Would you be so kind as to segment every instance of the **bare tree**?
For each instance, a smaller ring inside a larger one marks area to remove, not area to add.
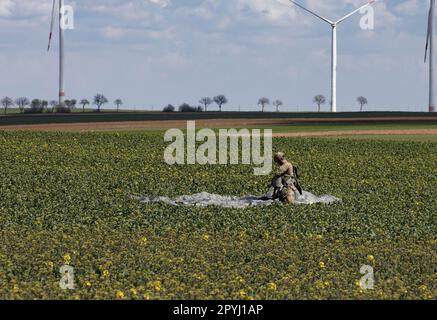
[[[119,109],[122,104],[123,106],[123,101],[120,99],[116,99],[114,102],[114,103],[117,107],[117,112],[119,112]]]
[[[362,96],[361,96],[357,98],[357,101],[360,105],[360,112],[363,112],[364,106],[368,104],[368,102],[367,98],[366,98]]]
[[[15,103],[19,108],[21,113],[22,112],[23,112],[25,107],[30,105],[30,102],[28,98],[24,97],[19,97],[21,98],[16,99]]]
[[[206,111],[207,113],[207,110],[208,106],[214,102],[210,97],[205,97],[203,98],[198,102],[204,106],[205,113]]]
[[[259,104],[262,108],[262,112],[266,111],[265,110],[265,106],[270,104],[270,100],[268,98],[264,97],[263,97],[258,100],[258,106]]]
[[[273,103],[273,104],[276,108],[276,112],[279,112],[279,109],[282,105],[283,107],[283,102],[280,100],[275,100]]]
[[[222,106],[227,103],[228,103],[228,98],[227,100],[226,96],[222,95],[219,95],[215,97],[214,96],[213,100],[218,106],[221,113],[222,109]]]
[[[318,112],[322,111],[321,110],[321,105],[325,104],[326,102],[326,97],[320,94],[314,97],[313,102],[317,104],[318,106]]]
[[[102,106],[107,103],[109,102],[107,98],[102,94],[97,94],[94,98],[94,102],[93,102],[98,108],[98,112],[100,112]]]
[[[15,104],[14,103],[12,99],[13,98],[8,97],[4,97],[0,102],[4,109],[4,113],[6,114],[7,113],[7,109]]]
[[[85,106],[89,105],[90,104],[89,100],[85,99],[82,99],[80,102],[80,106],[81,104],[83,109],[82,112],[85,112]]]

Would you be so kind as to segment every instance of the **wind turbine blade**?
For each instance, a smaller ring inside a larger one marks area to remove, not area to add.
[[[430,40],[431,30],[431,21],[432,17],[431,15],[432,9],[430,6],[428,17],[428,22],[427,37],[425,51],[425,55],[424,62],[427,62],[427,57],[429,45],[431,38]],[[431,5],[432,7],[432,2]]]
[[[288,0],[292,3],[304,10],[320,19],[332,25],[333,23],[334,22],[320,15],[315,13],[304,7],[298,3],[292,0]]]
[[[50,51],[52,37],[54,25],[55,14],[55,10],[56,0],[53,0],[52,12],[51,17],[50,31],[49,36],[48,48],[47,51]]]
[[[337,24],[338,24],[350,17],[364,8],[376,2],[378,0],[373,0],[371,1],[370,1],[366,4],[357,9],[343,17],[334,23]]]

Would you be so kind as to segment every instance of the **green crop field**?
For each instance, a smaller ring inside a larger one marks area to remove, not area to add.
[[[274,149],[284,151],[302,170],[302,184],[306,190],[319,194],[333,194],[344,201],[333,205],[294,206],[277,203],[267,208],[227,209],[215,207],[174,207],[163,204],[144,205],[130,199],[130,195],[159,195],[174,196],[204,191],[230,195],[264,194],[270,181],[269,177],[255,177],[251,166],[168,166],[163,161],[164,142],[161,134],[152,132],[96,133],[36,133],[0,132],[0,299],[339,299],[437,299],[437,196],[437,142],[424,142],[342,139],[274,139]],[[75,290],[62,290],[59,285],[61,265],[74,267]],[[375,285],[372,291],[359,287],[360,269],[364,264],[374,267]]]

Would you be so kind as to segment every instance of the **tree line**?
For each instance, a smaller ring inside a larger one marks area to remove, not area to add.
[[[63,105],[59,105],[58,101],[53,100],[51,101],[36,99],[30,100],[25,97],[21,97],[14,100],[9,97],[4,97],[0,102],[6,115],[8,109],[17,106],[21,113],[40,113],[49,112],[68,113],[80,106],[85,113],[86,107],[92,105],[88,99],[82,99],[78,101],[75,99],[69,99],[65,100]],[[178,107],[178,112],[207,112],[209,107],[215,103],[221,113],[224,105],[229,102],[228,98],[224,95],[218,95],[212,98],[210,97],[204,97],[199,100],[199,106],[194,106],[184,103]],[[276,112],[280,112],[280,108],[285,104],[281,100],[277,99],[271,102],[269,98],[261,97],[258,101],[258,105],[260,106],[261,112],[265,112],[267,106],[274,105]],[[102,107],[110,101],[102,94],[95,94],[92,104],[96,106],[95,112],[100,112]],[[318,112],[321,112],[321,108],[327,101],[326,96],[319,94],[312,99],[318,108]],[[365,106],[369,104],[366,97],[360,96],[356,99],[360,107],[360,112],[363,112]],[[175,112],[177,108],[170,104],[163,108],[163,112]],[[117,113],[123,104],[122,99],[116,99],[113,103],[117,108]]]
[[[75,99],[69,99],[65,100],[63,105],[59,105],[59,102],[54,100],[49,101],[40,99],[36,99],[30,100],[26,97],[22,97],[15,99],[15,100],[9,97],[4,97],[0,102],[6,115],[7,110],[15,106],[19,109],[21,113],[40,113],[49,112],[68,113],[79,106],[82,108],[82,112],[85,112],[86,107],[91,105],[91,102],[87,99],[82,99],[79,101]],[[96,106],[95,112],[100,112],[102,107],[110,101],[102,94],[95,94],[92,104]],[[122,99],[116,99],[114,102],[118,112],[123,103]]]
[[[267,106],[271,104],[275,107],[276,111],[277,112],[281,111],[279,109],[283,106],[283,102],[280,100],[276,100],[271,103],[269,98],[263,97],[258,100],[258,104],[261,108],[261,112],[265,112],[266,105]],[[321,112],[321,106],[325,104],[327,100],[325,96],[321,94],[317,94],[313,99],[313,103],[315,103],[316,104],[318,108],[318,112]],[[360,112],[363,112],[364,108],[364,106],[368,104],[368,102],[367,98],[361,96],[357,98],[357,102],[359,103],[360,107]]]
[[[199,100],[199,106],[195,107],[185,103],[178,107],[178,112],[207,112],[208,108],[211,104],[216,103],[219,108],[220,113],[222,110],[222,106],[229,102],[225,95],[220,95],[213,98],[208,97],[204,97]],[[258,100],[258,104],[261,108],[261,112],[265,112],[267,106],[272,105],[274,106],[276,112],[280,112],[280,108],[285,104],[281,100],[277,99],[272,102],[268,97],[262,97]],[[327,100],[325,96],[321,94],[319,94],[314,97],[313,102],[318,106],[318,112],[321,112],[321,106],[325,104]],[[360,106],[360,112],[363,112],[364,106],[368,104],[367,98],[361,96],[356,99]],[[170,104],[163,108],[163,112],[175,112],[177,108]]]
[[[192,106],[186,103],[184,103],[178,107],[178,111],[181,112],[203,112],[203,111],[207,112],[210,105],[214,103],[218,106],[220,113],[222,110],[223,106],[227,104],[229,102],[227,97],[224,95],[218,95],[212,98],[210,97],[204,97],[199,100],[199,105],[197,106]],[[176,108],[172,105],[170,104],[165,107],[164,106],[163,112],[175,112]]]

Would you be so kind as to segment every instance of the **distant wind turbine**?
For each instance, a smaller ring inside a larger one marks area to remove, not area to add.
[[[434,81],[435,77],[435,55],[434,44],[435,36],[434,38],[435,28],[435,0],[430,0],[430,6],[428,20],[428,25],[426,46],[425,53],[425,62],[427,62],[428,49],[429,51],[429,112],[436,112],[435,96],[436,98],[435,91]]]
[[[59,105],[62,106],[64,105],[65,92],[64,91],[64,30],[62,24],[62,9],[64,5],[64,0],[59,0]],[[50,51],[53,32],[55,19],[56,4],[56,0],[53,0],[52,12],[51,19],[49,39],[48,46],[48,51]]]
[[[370,1],[366,4],[343,17],[337,21],[332,21],[322,16],[311,11],[293,0],[288,0],[297,6],[327,23],[331,26],[332,30],[332,40],[331,73],[331,110],[333,113],[337,112],[337,26],[342,22],[361,10],[377,1],[378,0],[374,0]]]

